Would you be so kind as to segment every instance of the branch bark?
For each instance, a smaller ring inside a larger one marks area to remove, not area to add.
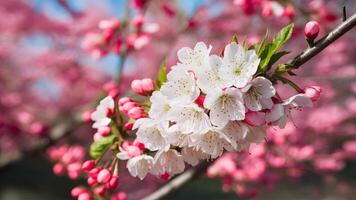
[[[318,54],[324,49],[343,35],[350,30],[355,27],[356,23],[356,12],[352,16],[338,26],[332,31],[321,39],[315,43],[315,46],[307,49],[297,56],[288,62],[287,66],[291,69],[296,69],[305,63]],[[206,171],[206,170],[212,162],[202,162],[197,166],[188,170],[182,174],[173,179],[169,182],[154,192],[143,199],[144,200],[156,200],[163,199],[172,193],[180,189],[186,184]]]

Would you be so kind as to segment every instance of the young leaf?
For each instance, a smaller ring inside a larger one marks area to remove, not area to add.
[[[116,138],[116,136],[115,134],[111,134],[111,135],[104,137],[97,141],[91,144],[90,149],[90,155],[93,159],[97,159],[103,155],[106,151],[112,145]]]
[[[258,47],[258,52],[257,52],[259,57],[261,58],[261,55],[265,48],[267,39],[268,39],[269,33],[268,28],[264,37],[260,43]]]
[[[289,24],[280,31],[275,37],[272,42],[273,43],[275,47],[273,48],[275,49],[274,52],[275,52],[288,41],[292,34],[294,25],[293,24]]]
[[[267,44],[263,49],[261,54],[260,55],[261,60],[260,63],[259,67],[258,72],[263,72],[265,71],[267,66],[269,65],[271,58],[278,50],[280,48],[286,43],[291,36],[293,29],[293,24],[289,24],[289,25],[285,27],[273,38],[272,42]]]
[[[282,52],[278,52],[274,54],[273,54],[269,62],[268,66],[271,66],[275,63],[282,57],[285,55],[289,54],[291,52],[285,51],[280,51]]]
[[[167,74],[166,72],[167,64],[166,60],[161,64],[157,79],[156,80],[156,87],[155,85],[156,90],[159,90],[162,85],[167,81]]]
[[[234,35],[231,40],[231,42],[234,42],[238,43],[238,39],[236,35]]]

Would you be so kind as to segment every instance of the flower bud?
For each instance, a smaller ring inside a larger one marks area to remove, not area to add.
[[[114,89],[117,89],[117,86],[115,82],[111,81],[110,81],[106,83],[105,83],[103,87],[103,89],[107,92],[109,92]]]
[[[73,197],[77,197],[81,194],[87,191],[85,188],[77,186],[78,187],[74,187],[71,191],[71,196]]]
[[[53,168],[53,173],[58,176],[61,175],[63,175],[65,171],[65,168],[63,164],[59,163],[58,163],[54,165]]]
[[[112,176],[110,180],[107,184],[107,186],[106,184],[107,188],[112,190],[116,188],[118,186],[119,178],[120,177],[113,175],[115,176]]]
[[[109,181],[111,177],[111,174],[109,170],[104,168],[105,169],[103,169],[98,173],[97,180],[100,183],[105,183]]]
[[[138,94],[144,94],[144,91],[142,87],[142,83],[141,80],[136,79],[138,80],[133,80],[131,83],[131,88],[133,91],[134,92]]]
[[[88,122],[92,122],[91,115],[93,111],[85,111],[82,115],[82,121],[90,123]]]
[[[94,134],[93,139],[95,142],[103,138],[104,136],[97,132],[97,133]]]
[[[127,114],[129,110],[133,109],[131,108],[139,107],[139,105],[135,102],[129,102],[125,103],[122,107],[122,111]]]
[[[130,122],[126,123],[125,123],[124,127],[127,131],[131,131],[133,127],[133,123],[128,123]]]
[[[108,95],[112,97],[114,99],[116,99],[120,94],[119,90],[117,89],[113,89],[109,91]]]
[[[319,86],[310,86],[303,89],[304,94],[308,97],[313,101],[319,100],[317,99],[320,97],[321,89]]]
[[[98,168],[93,168],[93,169],[89,171],[88,175],[93,178],[96,179],[99,172],[102,168],[100,167],[96,167]]]
[[[144,114],[144,112],[142,108],[138,107],[135,107],[131,109],[128,111],[128,116],[134,119],[138,119],[142,117]]]
[[[128,97],[123,97],[119,99],[118,103],[121,108],[125,103],[132,102],[134,101],[130,98]]]
[[[154,84],[153,80],[149,78],[144,78],[146,79],[142,79],[141,82],[142,89],[146,92],[150,93],[150,92],[154,91]]]
[[[94,190],[94,193],[100,196],[104,196],[106,192],[106,188],[103,186],[98,186],[100,187],[96,187]]]
[[[111,128],[107,126],[103,127],[98,128],[97,133],[98,133],[103,136],[108,136],[110,134],[111,130]]]
[[[90,186],[94,186],[97,182],[98,181],[94,178],[93,177],[89,177],[87,180],[87,184]]]
[[[95,161],[93,160],[88,160],[83,163],[81,168],[86,171],[88,171],[92,170],[95,166]]]
[[[320,26],[318,22],[314,21],[312,21],[308,22],[305,26],[304,31],[306,37],[311,39],[315,39],[318,35],[319,34]]]
[[[77,200],[92,200],[92,198],[88,192],[83,192],[85,193],[81,193],[78,197]]]

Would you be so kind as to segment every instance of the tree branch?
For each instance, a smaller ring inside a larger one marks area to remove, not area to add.
[[[170,194],[181,188],[184,185],[204,172],[205,172],[208,167],[212,162],[202,162],[195,167],[188,170],[182,174],[173,179],[162,187],[153,193],[143,199],[144,200],[153,200],[162,199],[166,197]]]
[[[328,34],[314,44],[316,45],[305,50],[300,54],[288,62],[284,72],[294,69],[298,68],[306,62],[318,54],[324,49],[350,30],[356,26],[356,13],[355,13],[345,21],[343,22]]]
[[[347,32],[353,28],[356,24],[356,13],[352,15],[352,16],[342,23],[332,31],[317,42],[314,47],[309,48],[305,50],[300,54],[288,62],[287,67],[289,68],[285,72],[292,69],[296,69],[319,53],[328,46]],[[170,194],[180,189],[186,184],[206,171],[206,170],[212,162],[202,162],[197,166],[188,170],[182,174],[176,177],[166,184],[154,192],[143,199],[144,200],[155,200],[162,199],[166,197]]]

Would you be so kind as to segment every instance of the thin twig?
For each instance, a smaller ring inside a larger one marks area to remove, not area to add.
[[[296,69],[319,53],[328,46],[347,32],[353,28],[356,24],[356,14],[353,14],[350,18],[345,21],[324,37],[317,42],[316,42],[315,46],[307,49],[290,61],[288,62],[288,66],[291,69]],[[142,200],[156,200],[163,199],[172,193],[180,189],[186,184],[203,173],[204,173],[211,163],[203,162],[196,167],[188,170],[182,174],[173,179],[169,182],[148,196]]]

